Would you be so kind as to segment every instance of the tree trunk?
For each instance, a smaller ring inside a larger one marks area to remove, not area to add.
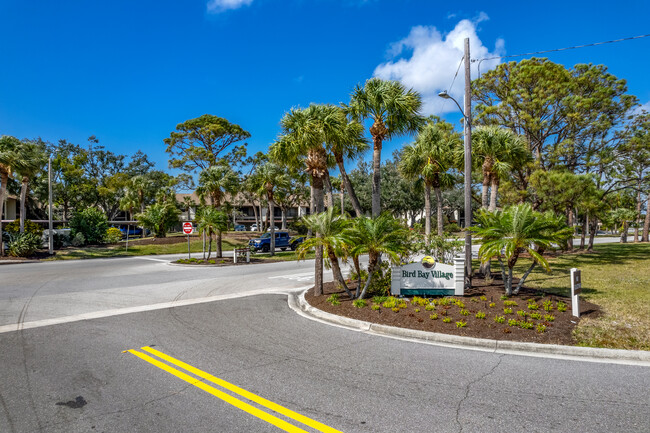
[[[488,206],[489,189],[490,181],[489,174],[485,173],[483,175],[482,189],[481,200],[481,207],[487,210]]]
[[[275,235],[274,212],[274,204],[273,199],[269,197],[268,200],[269,214],[271,215],[270,226],[270,235],[271,233],[270,242],[270,255],[273,256],[275,255]]]
[[[431,233],[431,185],[427,182],[425,182],[425,194],[424,198],[425,208],[425,239],[428,244]]]
[[[643,222],[643,235],[641,238],[641,242],[648,242],[648,232],[650,232],[650,195],[649,193],[646,199],[645,221],[644,219]]]
[[[360,204],[357,197],[353,187],[345,170],[343,158],[341,156],[340,161],[337,155],[336,157],[338,168],[339,168],[345,189],[347,193],[357,217],[361,217],[363,213],[361,209]],[[343,201],[342,203],[342,210],[343,208]]]
[[[629,224],[627,220],[626,219],[623,223],[623,230],[621,231],[620,242],[621,243],[627,243],[627,234],[629,226]]]
[[[584,250],[585,246],[586,234],[589,228],[589,214],[585,212],[582,228],[580,244],[579,250]]]
[[[340,201],[341,215],[344,216],[345,214],[345,184],[342,180],[340,187]]]
[[[499,179],[497,175],[496,174],[492,174],[491,179],[491,184],[490,201],[488,209],[490,211],[495,211],[497,206],[497,197],[498,193]]]
[[[329,175],[329,173],[325,171],[325,175],[323,181],[325,189],[325,195],[326,205],[328,209],[333,207],[334,203],[332,187]]]
[[[380,173],[381,161],[382,139],[377,136],[373,136],[373,166],[372,189],[372,218],[377,217],[381,213],[380,192],[380,179],[381,175]]]
[[[26,216],[26,202],[29,186],[29,179],[23,176],[21,188],[20,209],[20,233],[24,233],[24,228]]]
[[[587,251],[593,251],[593,248],[594,240],[598,227],[598,219],[594,217],[591,222],[591,224],[589,240],[587,248]]]
[[[637,196],[637,201],[635,221],[634,236],[634,243],[640,242],[639,241],[639,229],[641,217],[641,205],[642,207],[641,198],[641,188],[640,181],[638,185]]]
[[[355,298],[359,298],[361,289],[362,278],[361,277],[361,269],[358,255],[354,255],[356,256],[353,256],[353,262],[357,275],[357,285],[355,294]]]
[[[212,235],[211,232],[208,236],[209,240],[208,253],[207,260],[209,260],[211,255],[212,239]]]
[[[258,215],[257,207],[254,200],[251,200],[253,209],[256,226],[259,230],[260,225],[261,225],[259,220]]]
[[[537,263],[534,260],[533,262],[529,268],[520,280],[515,290],[514,289],[514,294],[517,295],[518,294],[526,279]]]
[[[330,247],[328,247],[328,255],[331,265],[334,277],[342,287],[350,299],[353,299],[353,296],[348,287],[342,274],[338,259],[334,252],[334,250]]]
[[[2,221],[3,217],[3,214],[5,210],[5,198],[9,174],[4,171],[1,173],[0,184],[0,257],[4,257],[4,242],[2,238],[3,229],[3,225]]]
[[[438,236],[443,236],[444,232],[443,219],[443,214],[442,195],[440,187],[434,187],[434,189],[437,201],[437,232]]]
[[[573,239],[575,234],[574,221],[574,213],[572,208],[569,208],[567,217],[568,225],[573,231],[572,234],[568,240],[567,245],[569,251],[573,251],[574,243]]]
[[[286,229],[287,231],[287,216],[286,207],[282,207],[281,210],[281,230],[285,231]]]
[[[216,248],[217,248],[216,252],[216,256],[217,258],[221,258],[223,257],[222,248],[222,232],[223,231],[219,230],[216,233],[216,244],[217,242]]]
[[[315,295],[320,297],[323,293],[323,249],[321,245],[315,249]],[[321,177],[312,175],[312,189],[313,199],[312,203],[314,207],[314,213],[319,213],[324,211],[323,190],[323,178]]]

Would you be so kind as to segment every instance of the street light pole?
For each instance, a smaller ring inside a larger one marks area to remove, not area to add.
[[[471,86],[470,55],[469,38],[465,38],[464,43],[465,85],[464,104],[464,110],[458,102],[445,91],[439,93],[439,96],[445,99],[451,99],[456,104],[464,118],[464,204],[465,223],[464,225],[465,231],[465,289],[471,288],[472,270],[471,233],[468,228],[471,227],[472,214],[471,197],[471,175],[472,167],[471,144]]]
[[[49,208],[48,216],[49,222],[49,254],[52,255],[53,253],[53,215],[52,192],[52,160],[51,155],[48,159],[48,186]]]

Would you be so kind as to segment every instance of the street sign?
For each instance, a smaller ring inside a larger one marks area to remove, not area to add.
[[[193,226],[191,222],[184,222],[183,225],[183,231],[184,233],[189,235],[189,234],[193,233]]]

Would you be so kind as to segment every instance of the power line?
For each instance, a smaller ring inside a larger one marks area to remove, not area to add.
[[[525,56],[538,54],[542,54],[552,52],[556,52],[574,49],[597,46],[607,44],[614,43],[631,40],[643,38],[650,37],[650,34],[645,34],[636,36],[606,41],[587,44],[568,47],[526,53],[510,55],[502,56],[497,56],[485,58],[477,59],[472,59],[471,62],[484,61],[489,60],[509,58]]]

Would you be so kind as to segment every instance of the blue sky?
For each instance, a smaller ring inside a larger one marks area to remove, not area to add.
[[[91,134],[112,151],[129,155],[140,149],[149,154],[160,169],[166,169],[168,158],[163,141],[178,123],[207,113],[224,117],[250,131],[249,152],[265,151],[280,131],[278,122],[289,108],[316,103],[346,103],[354,86],[375,75],[400,79],[424,94],[426,114],[439,114],[456,121],[455,106],[434,96],[450,85],[462,54],[462,38],[471,36],[472,58],[494,54],[513,54],[590,43],[650,33],[650,1],[631,1],[461,2],[362,0],[139,0],[100,2],[83,0],[39,1],[0,0],[0,134],[56,141],[63,138],[82,145]],[[619,43],[546,55],[553,61],[571,66],[577,63],[605,64],[613,74],[628,81],[629,91],[650,107],[649,59],[650,38]],[[386,143],[384,155],[388,156],[408,138]],[[450,93],[461,98],[463,79],[460,73]],[[497,63],[482,63],[482,71]]]

